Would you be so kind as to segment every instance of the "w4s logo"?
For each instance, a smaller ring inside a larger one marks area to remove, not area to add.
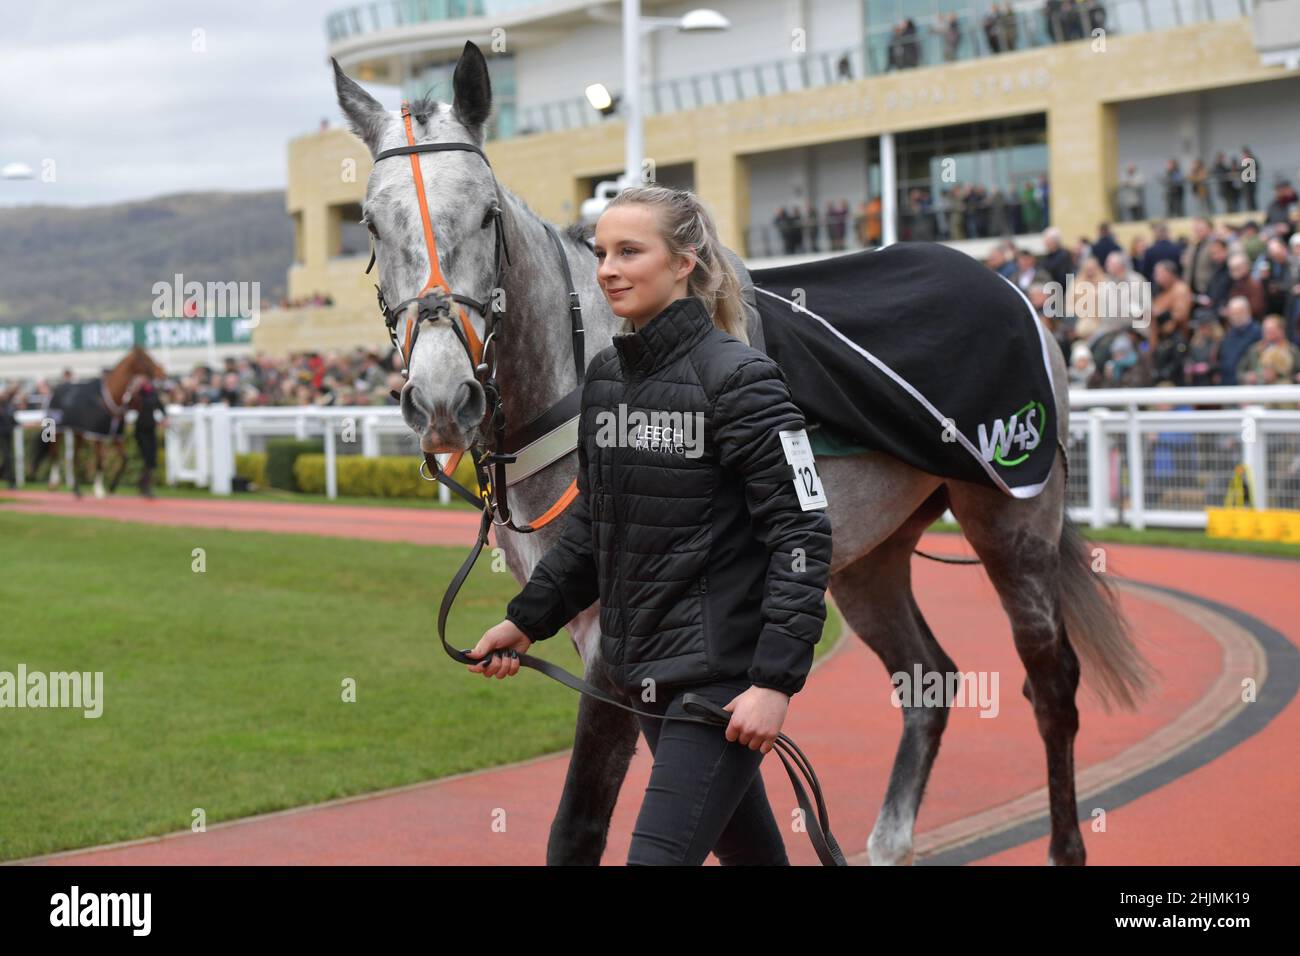
[[[1038,446],[1041,440],[1040,427],[1046,418],[1043,403],[1032,401],[1005,419],[997,419],[992,423],[991,434],[983,422],[978,425],[978,437],[982,458],[1009,467],[1018,465],[1027,459],[1030,452]],[[1013,444],[1020,455],[1015,458],[1009,458]]]

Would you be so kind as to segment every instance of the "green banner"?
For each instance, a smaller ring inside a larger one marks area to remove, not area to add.
[[[82,351],[124,351],[137,344],[149,350],[216,345],[243,344],[251,342],[253,320],[239,317],[158,319],[23,325],[0,325],[0,355],[31,353],[64,353]]]

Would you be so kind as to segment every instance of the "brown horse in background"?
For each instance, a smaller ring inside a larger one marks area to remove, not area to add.
[[[125,415],[131,400],[130,385],[137,375],[159,380],[167,374],[143,348],[136,345],[100,379],[60,384],[54,388],[42,408],[41,438],[28,471],[28,480],[34,482],[39,465],[47,457],[52,457],[49,479],[50,490],[58,489],[59,481],[58,446],[61,432],[70,432],[73,437],[72,477],[74,494],[81,497],[80,478],[77,463],[82,447],[88,442],[94,449],[94,495],[101,499],[105,494],[103,475],[105,442],[112,442],[120,459],[113,486],[125,465],[124,431]]]

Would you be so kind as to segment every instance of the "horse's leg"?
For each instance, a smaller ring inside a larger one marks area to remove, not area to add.
[[[853,456],[819,457],[816,464],[826,490],[833,533],[833,552],[829,590],[846,622],[876,651],[889,674],[916,660],[938,663],[942,653],[924,628],[910,596],[910,560],[916,538],[943,509],[936,494],[942,480],[879,452]],[[891,774],[891,785],[868,847],[875,863],[908,862],[911,857],[911,825],[938,738],[925,718],[905,713],[903,735]]]
[[[550,831],[547,849],[547,865],[598,865],[605,849],[612,814],[637,742],[638,728],[636,715],[582,694],[580,699],[573,747],[563,791]],[[579,648],[587,647],[585,679],[616,698],[625,697],[625,691],[611,682],[599,654],[599,607],[598,603],[576,618],[572,628]]]
[[[103,478],[104,474],[104,461],[103,457],[104,443],[98,440],[91,440],[93,450],[94,474],[93,480],[94,494],[97,499],[103,499],[106,494]]]
[[[550,829],[547,848],[547,865],[599,865],[604,850],[614,807],[635,747],[638,729],[634,714],[580,694],[572,751],[561,796]],[[599,648],[599,601],[572,619],[568,628],[583,664],[585,680],[617,699],[626,699],[625,689],[614,686],[601,659]],[[539,535],[508,533],[498,539],[508,568],[518,582],[527,582],[545,547]],[[510,503],[528,513],[533,510],[523,496]],[[559,493],[562,487],[541,488],[533,492],[540,496]]]
[[[80,432],[72,432],[72,458],[69,466],[71,472],[73,491],[76,497],[81,498],[79,462],[84,444],[84,440]]]
[[[949,483],[951,508],[965,535],[980,558],[1010,620],[1016,649],[1028,675],[1023,692],[1032,704],[1037,726],[1046,749],[1051,828],[1048,863],[1082,865],[1087,857],[1078,822],[1073,751],[1079,720],[1075,697],[1080,678],[1079,661],[1065,631],[1062,603],[1062,531],[1064,516],[1064,474],[1058,462],[1046,487],[1037,497],[1017,500],[994,489],[962,482]]]
[[[114,439],[114,446],[118,463],[108,487],[109,494],[115,493],[121,478],[125,470],[127,463],[127,457],[125,449],[125,443],[122,438]]]
[[[921,535],[947,508],[945,494],[937,489],[883,542],[831,577],[830,588],[838,609],[853,629],[879,656],[887,674],[912,674],[918,665],[924,673],[954,673],[957,667],[935,640],[913,597],[911,579],[912,552]],[[867,846],[873,866],[912,863],[914,826],[922,797],[948,718],[947,707],[920,706],[919,702],[909,702],[902,709],[903,727],[886,794]]]

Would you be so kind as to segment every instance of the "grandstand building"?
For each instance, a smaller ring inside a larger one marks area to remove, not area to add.
[[[875,242],[882,148],[893,153],[899,237],[974,243],[1007,229],[1033,248],[1046,218],[1070,241],[1095,234],[1098,222],[1115,222],[1117,238],[1167,215],[1175,235],[1188,225],[1167,202],[1161,179],[1171,158],[1186,172],[1196,158],[1211,166],[1222,152],[1240,181],[1244,147],[1253,158],[1235,212],[1215,187],[1210,211],[1217,217],[1262,219],[1276,179],[1300,177],[1300,0],[1090,0],[1077,6],[1056,0],[990,4],[985,0],[718,0],[695,3],[642,1],[643,16],[676,17],[703,5],[722,13],[731,24],[724,33],[649,32],[642,40],[644,143],[658,182],[695,189],[714,212],[723,241],[758,266],[786,256],[835,254]],[[617,96],[622,82],[620,4],[549,0],[383,0],[340,9],[327,17],[328,53],[387,104],[428,92],[449,101],[453,66],[466,39],[474,40],[489,58],[495,105],[485,149],[500,181],[553,223],[572,223],[597,184],[622,173],[625,126],[617,110],[603,115],[586,102],[585,87],[600,82]],[[373,277],[363,274],[370,247],[359,214],[371,161],[359,139],[335,127],[290,142],[287,207],[295,228],[295,262],[289,273],[289,297],[330,294],[333,307],[277,313],[255,331],[254,345],[269,352],[387,342],[375,309]],[[1000,211],[973,229],[947,205],[972,186]],[[778,225],[779,213],[799,209],[802,226]],[[1188,189],[1182,210],[1186,217],[1202,211]],[[1130,163],[1142,180],[1124,179]],[[354,160],[355,176],[339,174]]]

